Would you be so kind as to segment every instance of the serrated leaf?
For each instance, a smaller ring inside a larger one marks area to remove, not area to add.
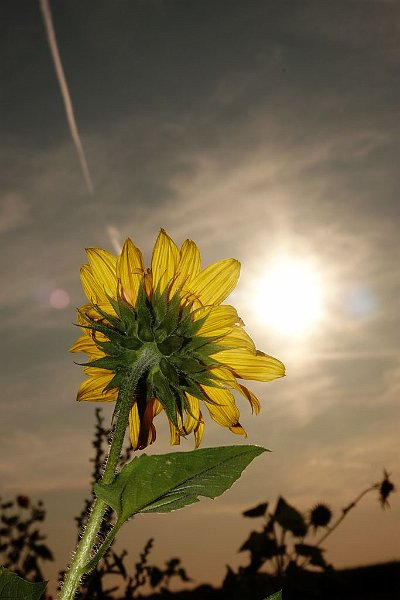
[[[267,597],[265,600],[282,600],[282,592],[281,590]]]
[[[95,494],[117,512],[119,522],[124,522],[136,513],[167,512],[178,509],[198,501],[200,496],[215,498],[231,487],[240,476],[245,467],[257,456],[266,451],[265,448],[249,445],[242,445],[202,449],[189,452],[180,452],[151,456],[143,455],[134,459],[122,469],[110,485],[99,483],[95,485]]]
[[[33,583],[26,581],[14,573],[0,566],[0,596],[1,600],[39,600],[41,597],[47,586],[47,582],[39,582]]]

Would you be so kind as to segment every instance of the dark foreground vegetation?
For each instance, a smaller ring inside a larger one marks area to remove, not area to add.
[[[382,507],[388,507],[388,498],[395,488],[388,473],[384,471],[383,478],[365,489],[335,516],[330,506],[319,504],[302,513],[280,496],[272,508],[267,501],[243,512],[242,516],[256,524],[239,550],[247,554],[247,563],[235,572],[228,565],[225,579],[218,588],[203,584],[193,589],[174,593],[170,591],[171,581],[194,585],[178,558],[169,558],[162,566],[152,564],[151,553],[154,541],[150,539],[142,550],[132,572],[132,561],[126,550],[118,552],[112,547],[79,588],[76,598],[82,600],[261,600],[282,588],[284,600],[400,600],[400,561],[349,569],[336,570],[326,561],[322,544],[335,530],[366,494],[375,492]],[[40,528],[46,514],[42,502],[34,503],[28,496],[20,495],[12,500],[0,501],[0,564],[29,581],[43,581],[45,577],[44,563],[53,560],[53,555]],[[104,427],[100,409],[96,413],[96,427],[94,439],[93,480],[99,479],[110,432]],[[81,513],[76,519],[78,536],[85,524],[91,499],[87,499]],[[105,536],[112,523],[113,516],[111,509],[105,517],[101,534]],[[131,449],[126,449],[122,462],[130,459]],[[43,600],[52,600],[48,594]]]

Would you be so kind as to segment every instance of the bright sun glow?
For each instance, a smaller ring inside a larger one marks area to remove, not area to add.
[[[274,267],[259,278],[254,295],[254,305],[258,319],[266,323],[271,327],[283,334],[292,335],[304,334],[311,331],[318,322],[322,316],[322,291],[320,282],[314,269],[304,261],[293,259],[282,259],[276,263]]]

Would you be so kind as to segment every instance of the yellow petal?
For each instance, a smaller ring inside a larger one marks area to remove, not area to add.
[[[83,365],[83,369],[86,375],[93,378],[100,377],[107,377],[107,384],[112,378],[113,373],[110,370],[97,367],[93,366],[89,366]]]
[[[200,416],[201,420],[198,423],[194,431],[195,445],[196,449],[197,448],[199,447],[203,436],[204,430],[204,424],[201,413],[200,412]]]
[[[238,382],[233,374],[229,369],[225,368],[218,367],[210,368],[210,372],[226,385],[237,391],[243,395],[249,402],[251,406],[252,410],[255,414],[259,414],[261,408],[260,403],[258,399],[253,392],[246,387]]]
[[[154,403],[153,408],[154,416],[158,415],[163,409],[163,407],[161,403],[160,403],[158,399],[154,398]]]
[[[132,407],[129,416],[129,430],[131,442],[134,449],[142,449],[153,443],[156,438],[156,431],[153,424],[154,412],[154,403],[155,399],[153,398],[148,401],[141,421],[140,420],[136,401]]]
[[[170,292],[170,296],[174,295],[177,291],[181,289],[185,290],[190,285],[190,281],[200,272],[201,259],[199,250],[195,243],[190,240],[186,240],[182,246],[179,255],[179,260],[176,268],[176,272]]]
[[[70,352],[77,353],[86,353],[90,356],[92,360],[104,356],[104,354],[96,345],[91,337],[87,335],[83,335],[74,342],[69,349]]]
[[[89,301],[94,304],[98,303],[106,299],[104,292],[99,282],[95,278],[92,271],[90,265],[85,264],[80,267],[80,274],[82,286],[84,292]]]
[[[223,347],[226,346],[236,349],[245,349],[248,353],[256,355],[256,348],[253,341],[243,328],[235,326],[231,331],[224,336],[217,340],[217,344]]]
[[[170,444],[173,445],[179,445],[180,443],[180,434],[178,430],[168,418],[168,420],[170,431]]]
[[[248,399],[253,411],[256,415],[260,413],[261,407],[259,400],[255,395],[250,389],[243,385],[239,384],[240,391],[243,395],[245,397]]]
[[[210,398],[211,402],[206,402],[206,405],[209,412],[214,421],[223,426],[230,427],[238,423],[240,414],[232,394],[229,390],[222,388],[216,388],[209,386],[201,386],[206,395]]]
[[[104,392],[105,387],[109,384],[114,374],[109,372],[103,374],[99,374],[99,369],[92,369],[96,372],[92,376],[85,380],[80,386],[77,397],[77,401],[100,401],[107,402],[116,401],[118,393],[118,390],[109,390]]]
[[[100,301],[107,301],[106,293],[110,296],[115,297],[117,288],[116,267],[117,258],[108,251],[98,248],[87,248],[86,252],[89,259],[91,270],[94,278],[98,284],[102,291],[102,296],[100,297]]]
[[[195,397],[190,394],[186,393],[188,403],[190,412],[186,412],[186,417],[183,428],[186,433],[191,433],[197,426],[201,417],[199,405],[199,400]]]
[[[149,269],[145,272],[144,277],[144,285],[146,293],[149,298],[151,298],[153,293],[153,282],[152,275],[150,269]]]
[[[261,381],[270,381],[285,375],[285,368],[282,362],[271,356],[263,354],[252,355],[244,350],[236,349],[227,349],[220,352],[213,357],[219,362],[227,367],[238,377],[244,379],[251,379]]]
[[[138,404],[134,403],[129,414],[129,433],[132,446],[135,451],[138,447],[139,439],[140,423],[137,405]]]
[[[87,336],[92,336],[96,333],[96,339],[99,339],[99,341],[106,341],[107,338],[103,334],[99,332],[94,332],[87,328],[88,323],[84,316],[86,316],[94,320],[101,321],[101,322],[105,321],[104,317],[97,311],[95,307],[89,304],[85,304],[80,307],[77,317],[78,323],[80,326],[84,326],[83,331]],[[107,300],[107,303],[100,303],[96,304],[102,311],[113,316],[116,314],[111,304]]]
[[[191,293],[202,306],[214,304],[220,304],[236,286],[240,272],[240,263],[234,259],[224,259],[208,266],[195,277],[188,287]]]
[[[152,255],[151,264],[153,287],[154,291],[157,287],[162,293],[165,288],[174,278],[179,260],[179,251],[176,245],[162,228],[156,240]]]
[[[132,240],[128,238],[125,242],[120,256],[117,258],[116,269],[117,278],[121,281],[123,296],[132,306],[135,306],[137,298],[139,287],[144,275],[143,257],[139,249],[133,244]]]
[[[242,435],[246,437],[247,437],[247,434],[245,430],[240,424],[241,423],[237,423],[229,428],[232,433]]]
[[[235,308],[229,305],[219,305],[213,306],[204,309],[200,309],[193,312],[193,317],[195,321],[206,317],[205,321],[200,328],[198,334],[202,336],[209,336],[220,335],[215,333],[216,331],[225,332],[229,330],[237,324],[241,324],[242,322]]]

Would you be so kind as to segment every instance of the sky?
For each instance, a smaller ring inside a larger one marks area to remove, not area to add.
[[[37,1],[2,0],[0,11],[0,77],[1,81],[0,190],[2,364],[0,495],[6,499],[20,492],[44,501],[48,512],[44,528],[57,559],[45,572],[51,578],[68,561],[76,536],[74,519],[88,494],[95,405],[74,402],[83,374],[67,350],[77,335],[75,308],[85,302],[78,275],[88,246],[114,251],[129,235],[149,259],[160,226],[180,244],[188,237],[199,245],[204,265],[229,256],[241,260],[241,281],[229,300],[238,310],[258,348],[283,360],[288,376],[272,383],[251,385],[261,399],[262,411],[256,418],[240,400],[241,420],[249,435],[245,441],[207,420],[203,446],[252,443],[272,449],[257,459],[228,493],[214,501],[206,500],[170,515],[143,515],[123,528],[118,545],[130,549],[134,561],[148,538],[155,537],[155,563],[178,555],[195,583],[221,583],[227,566],[246,565],[248,556],[237,551],[255,523],[240,516],[245,509],[282,495],[306,514],[316,502],[327,502],[336,515],[363,489],[380,480],[385,467],[399,487],[400,293],[400,214],[398,166],[400,146],[400,4],[393,0],[304,1],[214,0],[88,0],[51,3],[58,44],[94,186],[94,194],[88,193],[71,139]],[[327,560],[340,567],[400,559],[400,506],[398,494],[391,497],[391,509],[383,511],[371,493],[324,545]],[[147,452],[168,452],[169,440],[165,419],[159,416],[157,441]],[[193,450],[193,439],[187,438],[180,449]],[[105,407],[105,417],[110,420],[112,407]]]

